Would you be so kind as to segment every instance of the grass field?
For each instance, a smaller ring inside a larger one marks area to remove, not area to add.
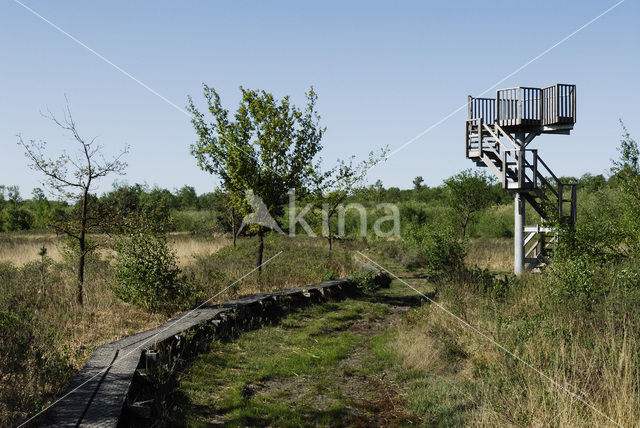
[[[0,263],[7,262],[15,266],[21,266],[40,259],[39,253],[42,247],[46,247],[48,256],[58,263],[62,260],[62,248],[65,242],[63,238],[51,233],[0,233]],[[179,265],[183,267],[189,265],[199,256],[207,256],[230,244],[232,240],[228,237],[214,235],[210,237],[176,232],[169,235],[169,244],[176,253]],[[113,253],[105,247],[99,249],[99,252],[104,259]],[[95,238],[104,241],[109,241],[107,236],[99,236]]]

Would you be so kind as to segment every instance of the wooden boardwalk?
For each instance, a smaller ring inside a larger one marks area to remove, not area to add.
[[[301,306],[333,296],[339,297],[357,292],[357,288],[349,279],[333,280],[315,285],[246,296],[214,306],[202,308],[187,312],[154,329],[148,330],[99,347],[93,353],[91,358],[79,373],[74,377],[62,399],[45,413],[41,423],[41,427],[117,427],[124,411],[133,405],[134,397],[130,397],[130,392],[136,379],[149,363],[148,358],[162,348],[178,349],[180,344],[187,340],[188,333],[198,330],[207,334],[209,338],[227,334],[235,329],[242,329],[250,323],[269,317],[277,313],[281,314],[290,308]]]

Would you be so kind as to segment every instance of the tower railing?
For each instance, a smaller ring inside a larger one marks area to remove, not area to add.
[[[496,98],[474,98],[470,96],[468,98],[468,119],[477,118],[482,118],[485,123],[492,125],[494,123],[495,107]]]
[[[540,88],[524,87],[517,87],[498,90],[496,94],[496,103],[495,120],[502,126],[534,125],[540,123],[542,111],[542,96]]]
[[[539,132],[553,132],[553,129],[541,128],[553,125],[573,125],[576,120],[576,94],[575,85],[563,84],[558,84],[543,88],[520,87],[501,89],[496,92],[496,98],[480,98],[468,97],[468,119],[482,118],[485,124],[491,125],[496,124],[507,128],[520,126],[531,127],[540,127]]]
[[[543,106],[542,125],[571,123],[572,125],[576,120],[576,86],[567,84],[556,84],[542,89]]]

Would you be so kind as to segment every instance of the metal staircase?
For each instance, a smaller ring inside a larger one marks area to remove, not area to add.
[[[552,225],[558,222],[573,225],[576,219],[576,185],[561,182],[539,155],[537,149],[526,149],[527,145],[540,133],[568,134],[575,121],[575,85],[555,85],[547,88],[512,88],[498,91],[496,98],[469,98],[469,117],[466,121],[466,157],[474,161],[477,166],[489,168],[498,178],[505,189],[522,197],[540,215],[541,223],[534,226],[524,226],[524,205],[523,209],[520,243],[516,242],[516,249],[521,245],[524,269],[535,270],[547,264],[557,242],[557,234]]]

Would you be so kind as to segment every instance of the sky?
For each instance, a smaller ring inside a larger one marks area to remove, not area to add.
[[[620,117],[637,140],[640,132],[640,6],[636,0],[627,0],[550,50],[547,50],[617,3],[613,1],[479,1],[419,2],[327,1],[319,2],[277,1],[208,2],[184,1],[111,1],[107,2],[19,0],[42,17],[38,17],[14,0],[0,1],[0,185],[19,185],[24,198],[41,183],[43,178],[30,168],[16,137],[48,141],[51,156],[73,148],[73,141],[40,112],[62,114],[67,96],[80,133],[101,143],[107,156],[129,145],[127,175],[103,179],[97,192],[109,191],[114,179],[174,189],[190,184],[199,193],[212,191],[220,181],[200,169],[188,151],[197,138],[185,109],[188,94],[203,108],[202,83],[215,87],[227,108],[234,111],[239,101],[239,86],[265,90],[280,98],[289,94],[296,105],[304,106],[304,94],[312,85],[318,95],[318,110],[327,129],[322,156],[327,167],[353,155],[363,159],[371,151],[388,145],[393,155],[368,173],[369,184],[381,179],[385,187],[411,188],[413,178],[420,175],[430,187],[474,164],[464,156],[464,128],[467,95],[495,96],[495,87],[546,86],[556,83],[577,84],[577,122],[571,135],[542,135],[531,144],[558,176],[607,173],[621,136]],[[67,36],[41,18],[59,27]]]

